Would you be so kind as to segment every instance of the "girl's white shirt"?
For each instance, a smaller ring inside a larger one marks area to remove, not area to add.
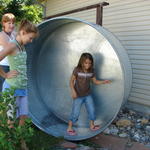
[[[11,32],[13,33],[9,36],[3,31],[1,31],[0,34],[0,36],[2,36],[7,39],[8,42],[11,40],[15,39],[15,32]],[[8,60],[6,56],[4,59],[0,61],[0,65],[5,66],[9,66]],[[4,50],[3,49],[3,47],[1,44],[0,46],[0,51]]]

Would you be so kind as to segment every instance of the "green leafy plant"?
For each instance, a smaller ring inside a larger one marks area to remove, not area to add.
[[[26,143],[30,142],[31,138],[34,134],[34,130],[32,127],[32,122],[30,119],[26,119],[25,123],[22,127],[18,125],[19,121],[16,117],[16,108],[15,102],[14,89],[7,89],[5,92],[1,93],[0,100],[0,150],[19,150],[21,149],[22,141],[23,141]]]

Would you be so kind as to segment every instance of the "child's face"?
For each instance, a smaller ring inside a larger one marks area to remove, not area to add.
[[[7,22],[3,22],[3,27],[5,32],[10,33],[13,31],[15,26],[13,21],[9,21]]]
[[[87,70],[91,68],[92,64],[92,61],[88,59],[86,59],[83,63],[83,69]]]
[[[32,32],[31,33],[23,32],[22,31],[21,37],[23,46],[24,45],[28,43],[31,43],[34,38],[35,38],[36,34]]]

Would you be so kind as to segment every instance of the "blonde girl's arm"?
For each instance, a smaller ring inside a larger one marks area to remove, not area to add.
[[[6,45],[2,51],[0,51],[0,61],[4,59],[4,58],[12,53],[16,46],[14,46],[16,45],[12,43],[8,43],[7,46]],[[17,71],[13,70],[14,71],[10,71],[7,73],[5,73],[3,69],[0,67],[0,76],[2,76],[4,78],[11,78],[15,77],[18,73]]]
[[[97,80],[96,77],[93,77],[92,80],[93,83],[97,85],[102,84],[108,84],[112,82],[109,80]]]
[[[0,33],[0,45],[4,47],[8,45],[6,44],[9,44],[9,39],[7,38],[6,37],[4,34]]]
[[[3,45],[1,46],[6,45],[7,41],[8,42],[5,36],[1,33],[0,34],[0,45]]]
[[[74,85],[76,79],[75,75],[72,74],[71,78],[70,79],[70,85],[71,91],[71,95],[73,99],[77,98],[77,94],[75,90]]]
[[[2,60],[7,56],[11,54],[16,47],[17,46],[13,43],[8,42],[7,45],[6,43],[4,47],[3,45],[3,49],[4,50],[0,51],[0,62]]]

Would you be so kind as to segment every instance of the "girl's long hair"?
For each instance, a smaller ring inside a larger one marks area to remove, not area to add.
[[[19,31],[23,30],[28,33],[35,33],[36,36],[40,35],[39,34],[38,28],[35,26],[37,25],[35,25],[28,20],[27,19],[23,19],[25,20],[22,20],[20,24]]]
[[[83,66],[82,68],[84,62],[85,62],[86,59],[89,59],[90,60],[92,64],[88,71],[92,71],[93,69],[94,61],[92,55],[89,53],[82,53],[81,57],[80,58],[78,63],[77,68],[83,70]]]

